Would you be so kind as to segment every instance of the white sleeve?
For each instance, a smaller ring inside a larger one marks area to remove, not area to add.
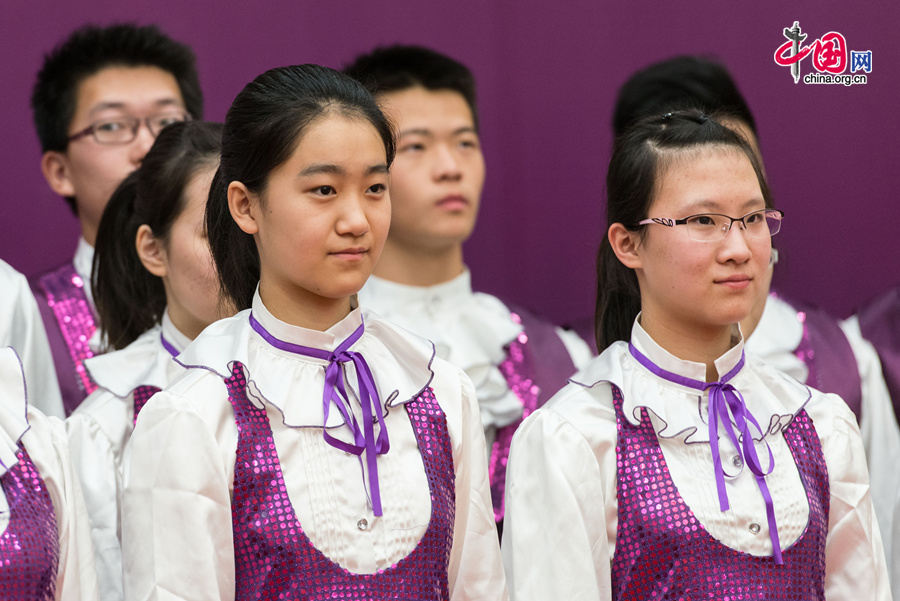
[[[556,327],[555,329],[557,334],[566,348],[575,367],[573,374],[586,366],[594,356],[589,345],[574,331]]]
[[[872,499],[883,540],[887,565],[892,569],[891,578],[894,598],[900,598],[900,545],[900,471],[897,467],[897,461],[900,456],[900,431],[877,352],[871,344],[862,337],[857,317],[853,316],[840,324],[850,344],[857,362],[861,384],[861,409],[860,430],[870,475]]]
[[[123,462],[125,486],[122,517],[124,586],[127,599],[134,601],[188,600],[233,601],[235,592],[235,568],[231,516],[230,479],[223,463],[223,457],[213,431],[186,399],[165,391],[154,396],[143,409],[126,450]]]
[[[615,431],[613,422],[612,437],[605,449],[595,449],[575,426],[546,405],[527,418],[518,429],[513,439],[507,471],[506,506],[502,551],[512,601],[582,599],[611,600],[611,566],[612,550],[609,543],[609,528],[615,529],[615,493],[613,487],[611,503],[600,471],[611,469],[615,475]],[[608,465],[610,444],[612,466]]]
[[[891,596],[883,546],[873,506],[863,446],[854,414],[837,395],[826,394],[807,405],[807,410],[814,422],[821,444],[828,471],[830,494],[829,522],[826,543],[826,563],[825,596],[828,601],[857,601],[861,599],[877,601],[889,601]]]
[[[451,439],[455,474],[455,517],[453,541],[448,571],[451,601],[486,600],[506,600],[508,596],[490,494],[484,435],[475,391],[471,380],[460,370],[453,370],[458,373],[459,388],[446,391],[460,397],[460,413],[446,412]]]
[[[66,426],[74,469],[80,480],[90,521],[97,573],[102,599],[114,601],[123,599],[122,567],[119,516],[122,488],[120,466],[112,442],[92,416],[77,411],[66,420]],[[102,391],[96,391],[91,395],[110,394]]]
[[[28,402],[46,415],[64,418],[65,414],[49,343],[38,307],[24,276],[0,260],[0,293],[3,297],[0,301],[0,346],[11,346],[16,349],[24,368],[27,387]]]
[[[91,601],[100,599],[91,538],[90,525],[79,482],[73,469],[69,453],[64,424],[58,418],[45,416],[30,408],[28,414],[30,430],[23,438],[23,443],[46,485],[54,507],[59,535],[59,559],[56,589],[56,599],[62,601],[74,600]]]

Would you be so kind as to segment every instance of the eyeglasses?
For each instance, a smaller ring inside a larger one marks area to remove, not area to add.
[[[154,138],[169,124],[190,120],[189,114],[183,111],[168,112],[141,118],[124,116],[112,119],[108,119],[96,122],[84,129],[69,136],[67,141],[73,141],[91,134],[99,144],[127,144],[131,142],[137,137],[137,133],[142,123],[146,125]]]
[[[672,227],[685,224],[689,237],[693,240],[701,242],[715,242],[724,240],[735,222],[740,222],[745,233],[750,236],[773,236],[780,231],[783,218],[783,211],[775,209],[762,209],[748,213],[740,218],[734,218],[726,215],[713,213],[692,215],[682,219],[660,218],[650,218],[639,221],[638,225],[657,224]]]

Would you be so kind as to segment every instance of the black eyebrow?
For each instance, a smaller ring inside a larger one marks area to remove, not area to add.
[[[333,164],[312,164],[301,171],[298,175],[302,177],[323,174],[331,174],[341,176],[346,175],[346,170],[341,166]],[[369,175],[379,173],[385,174],[389,172],[386,162],[368,167],[365,171],[365,175]]]
[[[306,176],[322,174],[327,174],[344,175],[345,171],[342,167],[332,164],[313,164],[303,169],[299,174],[299,176]]]

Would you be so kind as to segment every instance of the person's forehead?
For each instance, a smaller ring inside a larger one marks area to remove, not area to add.
[[[473,114],[463,95],[452,89],[430,90],[417,86],[410,88],[377,94],[377,102],[401,132],[406,127],[449,127],[454,129],[466,126],[474,126]]]
[[[75,117],[107,108],[129,110],[152,109],[157,106],[176,105],[183,106],[183,99],[176,79],[174,75],[158,67],[148,66],[108,66],[86,77],[79,83],[76,95]]]

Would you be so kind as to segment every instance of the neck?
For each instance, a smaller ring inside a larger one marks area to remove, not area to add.
[[[652,311],[643,311],[641,315],[641,326],[654,341],[671,354],[681,359],[706,364],[706,381],[710,382],[717,381],[720,377],[714,361],[732,347],[732,325],[704,329],[698,328],[693,324],[688,327],[682,327],[658,320]]]
[[[305,289],[294,287],[287,289],[270,282],[264,277],[260,279],[259,290],[260,297],[268,310],[273,316],[282,321],[292,325],[314,330],[325,331],[348,315],[351,310],[350,296],[335,299],[319,296]]]
[[[90,246],[94,247],[96,243],[96,238],[99,224],[91,222],[87,219],[85,217],[79,216],[81,235]]]
[[[410,248],[389,238],[375,269],[375,275],[386,280],[410,286],[434,286],[451,280],[464,272],[463,252],[461,243],[440,249]]]

